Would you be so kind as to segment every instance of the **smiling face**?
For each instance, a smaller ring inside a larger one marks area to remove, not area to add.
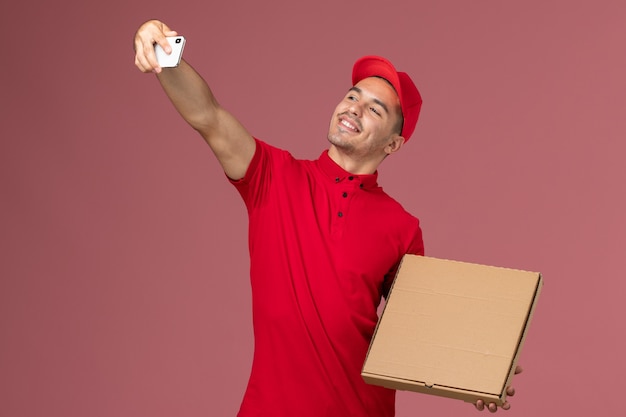
[[[404,141],[400,134],[402,120],[399,99],[392,86],[386,81],[380,78],[370,77],[362,80],[349,90],[345,97],[337,106],[331,119],[328,136],[331,147],[329,151],[332,158],[346,169],[340,161],[350,160],[350,165],[355,166],[360,170],[373,172],[387,155],[398,150]],[[350,172],[356,173],[353,168]]]

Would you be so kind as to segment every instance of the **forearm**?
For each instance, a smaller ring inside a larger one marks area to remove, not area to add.
[[[182,117],[195,129],[205,136],[209,135],[211,130],[215,128],[218,121],[219,105],[206,82],[186,61],[182,60],[177,68],[164,68],[157,76],[166,94]]]

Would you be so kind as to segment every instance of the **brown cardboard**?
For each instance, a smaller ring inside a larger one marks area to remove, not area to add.
[[[370,346],[362,371],[362,376],[366,382],[391,388],[418,392],[475,402],[480,399],[502,405],[506,398],[506,388],[510,384],[543,280],[539,273],[405,254],[399,269]]]

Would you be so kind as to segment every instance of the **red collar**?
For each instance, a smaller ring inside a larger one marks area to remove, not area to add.
[[[362,188],[367,189],[378,188],[377,181],[378,173],[377,171],[372,174],[362,174],[360,175],[352,174],[345,170],[330,158],[328,154],[328,150],[325,150],[320,156],[318,160],[321,169],[332,182],[341,182],[345,180],[357,180],[362,184]]]

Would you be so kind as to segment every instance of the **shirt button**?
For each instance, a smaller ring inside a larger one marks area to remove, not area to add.
[[[343,213],[341,211],[339,212],[338,213],[338,217],[343,217]]]
[[[362,183],[358,186],[362,189],[364,188],[364,184]]]
[[[335,179],[335,182],[339,182],[340,180],[339,176],[338,178],[337,176]]]
[[[346,198],[348,195],[347,191],[346,193],[345,191],[342,195],[342,197]]]
[[[354,177],[353,176],[349,176],[348,178],[350,181],[354,180]]]

